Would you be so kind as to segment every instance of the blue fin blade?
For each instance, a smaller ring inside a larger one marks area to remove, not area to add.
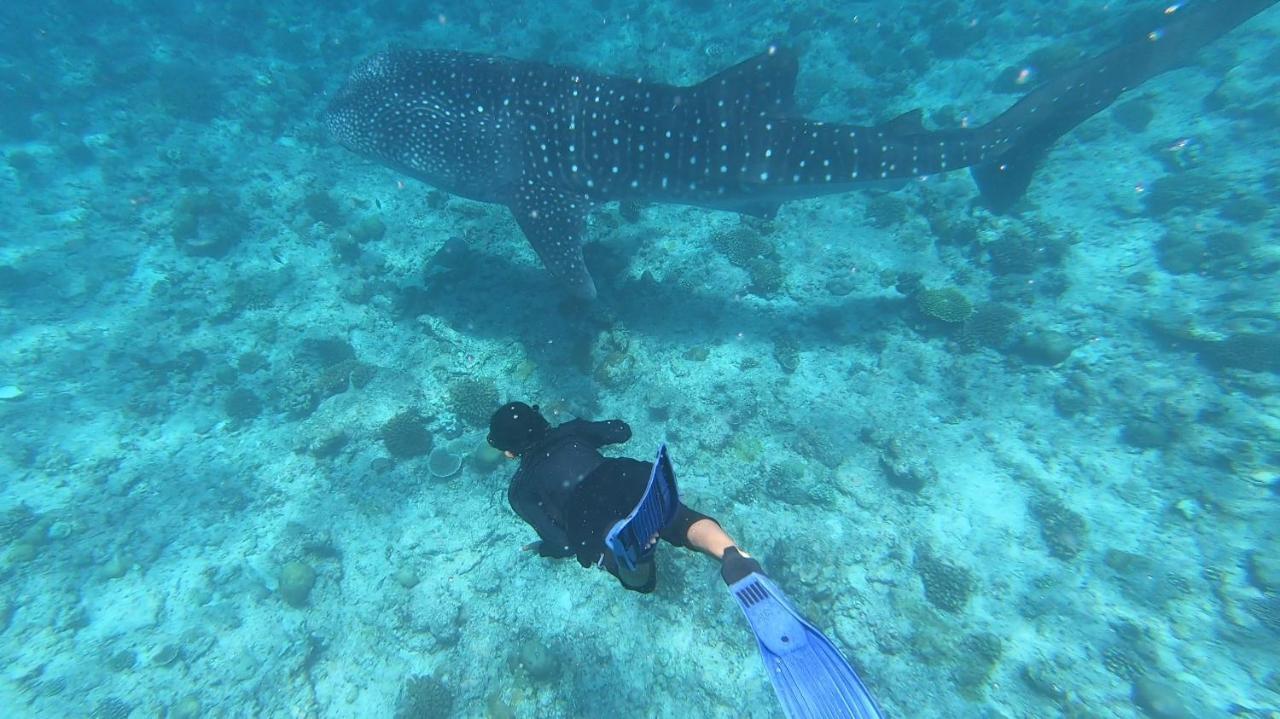
[[[651,537],[659,532],[670,523],[679,507],[679,502],[674,473],[665,445],[660,446],[643,496],[629,515],[616,523],[606,536],[606,544],[614,554],[620,564],[632,571],[652,555],[653,547],[648,545]]]
[[[755,633],[764,665],[786,714],[791,719],[884,719],[879,706],[856,673],[829,639],[795,610],[779,587],[762,574],[753,573],[730,586],[730,591],[738,602]]]

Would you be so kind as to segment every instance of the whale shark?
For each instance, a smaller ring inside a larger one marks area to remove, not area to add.
[[[1165,5],[1142,32],[1035,87],[992,121],[973,127],[926,130],[918,110],[873,127],[811,121],[794,111],[794,93],[799,63],[796,52],[776,45],[693,86],[678,86],[517,59],[443,50],[398,49],[377,54],[360,63],[333,97],[323,117],[330,134],[345,147],[454,195],[506,206],[547,270],[575,297],[595,298],[597,291],[582,254],[587,214],[602,203],[624,200],[676,203],[770,217],[783,202],[854,190],[872,184],[969,169],[983,199],[995,211],[1006,211],[1025,194],[1036,168],[1057,139],[1146,80],[1193,59],[1198,50],[1270,6],[1278,0],[1207,0]]]

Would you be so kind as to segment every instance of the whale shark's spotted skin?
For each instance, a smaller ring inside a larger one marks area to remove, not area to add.
[[[582,260],[581,241],[586,213],[597,203],[628,198],[644,198],[767,214],[784,200],[842,191],[861,182],[934,173],[979,162],[1000,140],[979,143],[973,132],[932,133],[904,143],[885,129],[827,125],[788,116],[797,66],[792,54],[773,50],[690,89],[598,75],[566,68],[456,52],[400,51],[376,55],[359,67],[333,101],[326,122],[343,144],[439,187],[472,199],[507,204],[547,268],[580,295],[593,296],[596,290]]]
[[[360,64],[334,98],[325,117],[331,132],[342,144],[455,194],[508,206],[546,267],[578,296],[594,297],[596,289],[581,256],[586,213],[599,203],[630,198],[704,206],[768,216],[787,200],[845,191],[870,182],[907,178],[973,166],[982,191],[1004,206],[1021,196],[1039,159],[1056,138],[1113,102],[1121,93],[1170,66],[1277,0],[1222,0],[1203,9],[1193,23],[1176,18],[1167,27],[1095,57],[1053,83],[1038,88],[992,122],[975,129],[925,131],[916,112],[876,128],[821,123],[794,116],[791,107],[798,62],[793,54],[774,48],[690,88],[588,73],[564,67],[459,52],[400,50],[377,55]]]

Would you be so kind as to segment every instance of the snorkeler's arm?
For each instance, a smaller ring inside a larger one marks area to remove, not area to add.
[[[621,420],[609,420],[596,422],[578,419],[574,419],[561,425],[560,429],[568,428],[569,431],[598,447],[626,442],[632,437],[632,431],[628,424]]]
[[[575,553],[569,547],[567,535],[541,507],[535,494],[524,487],[521,483],[513,482],[508,491],[509,504],[516,513],[536,531],[541,540],[536,549],[540,556],[559,558],[571,556]]]

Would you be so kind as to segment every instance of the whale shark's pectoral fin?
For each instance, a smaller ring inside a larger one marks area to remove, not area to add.
[[[519,226],[548,271],[568,288],[575,297],[589,300],[596,298],[596,288],[584,261],[581,242],[585,229],[585,216],[593,205],[586,197],[525,179],[510,208]]]
[[[983,202],[993,213],[1004,214],[1010,212],[1018,201],[1025,195],[1034,173],[1048,151],[1054,137],[1050,136],[1050,142],[1028,140],[1017,144],[994,161],[971,167],[970,173],[978,188]]]

